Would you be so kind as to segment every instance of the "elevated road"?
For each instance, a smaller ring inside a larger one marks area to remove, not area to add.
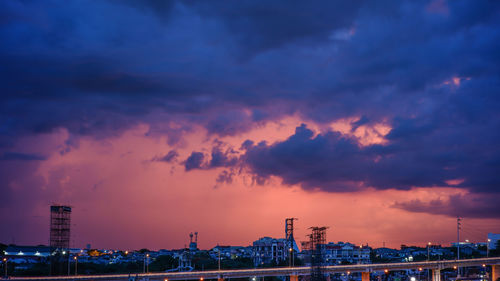
[[[143,274],[128,274],[94,275],[63,276],[51,277],[11,277],[10,280],[23,280],[27,281],[44,280],[93,280],[97,281],[116,280],[148,280],[152,281],[157,280],[199,280],[216,279],[220,280],[234,278],[245,278],[275,276],[292,276],[294,280],[298,280],[298,276],[310,274],[310,267],[282,267],[280,268],[269,268],[226,270],[199,271],[187,272],[151,273]],[[492,266],[493,277],[498,278],[498,274],[500,270],[500,257],[495,257],[491,258],[486,258],[459,260],[426,261],[422,262],[390,263],[328,266],[324,268],[325,273],[349,273],[362,272],[365,281],[370,272],[377,272],[405,270],[411,269],[416,270],[430,269],[434,272],[437,272],[437,276],[434,276],[433,280],[440,281],[439,271],[443,269],[450,268],[477,266]]]

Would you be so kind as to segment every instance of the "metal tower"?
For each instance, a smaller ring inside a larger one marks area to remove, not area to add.
[[[56,249],[62,250],[63,249],[68,249],[70,246],[70,237],[71,215],[71,207],[67,206],[57,205],[52,205],[50,208],[50,247]]]
[[[286,238],[287,243],[288,241],[288,246],[289,248],[293,248],[293,243],[294,239],[293,232],[294,228],[293,223],[294,220],[299,220],[296,218],[288,218],[285,220],[286,226],[285,230]]]
[[[286,243],[287,243],[286,247],[289,254],[289,266],[293,266],[294,264],[295,263],[291,261],[294,259],[294,244],[295,242],[293,233],[294,229],[293,222],[295,220],[299,220],[296,218],[286,218],[285,222],[286,226],[285,225]]]
[[[325,277],[323,268],[324,264],[323,254],[324,250],[324,246],[326,243],[326,229],[329,227],[311,227],[312,232],[309,236],[310,240],[309,244],[310,248],[311,272],[311,281],[324,281]]]

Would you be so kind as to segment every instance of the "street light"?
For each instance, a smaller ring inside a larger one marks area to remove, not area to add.
[[[77,275],[77,265],[78,261],[77,256],[74,257],[75,263],[75,275]]]
[[[358,251],[358,264],[361,264],[361,253],[362,245],[360,245]]]
[[[289,251],[289,267],[292,267],[292,249],[290,246]]]
[[[431,242],[428,242],[427,246],[427,250],[428,254],[427,261],[431,260],[430,259],[430,248]]]
[[[149,273],[149,254],[146,254],[145,262],[146,272],[147,273]]]
[[[491,241],[492,240],[488,238],[487,242],[488,240],[487,247],[487,257],[489,257],[489,245]]]
[[[7,258],[5,258],[3,259],[5,270],[5,277],[7,280],[8,275],[7,266]]]
[[[431,242],[428,242],[427,247],[428,256],[427,257],[427,261],[430,261],[430,250]],[[427,275],[427,280],[430,280],[430,271],[431,270],[427,269],[428,274]]]

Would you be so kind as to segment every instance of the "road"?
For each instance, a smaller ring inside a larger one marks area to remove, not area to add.
[[[222,270],[181,272],[134,274],[88,275],[48,277],[10,277],[11,280],[37,281],[44,280],[93,280],[97,281],[118,280],[131,280],[130,278],[137,280],[181,280],[202,280],[224,278],[224,279],[237,278],[265,277],[270,276],[289,276],[293,275],[297,276],[310,274],[310,267],[283,267],[279,268],[264,268],[252,269]],[[420,270],[428,269],[439,270],[447,268],[475,266],[495,266],[497,269],[500,265],[500,257],[494,257],[492,258],[485,258],[461,260],[453,260],[431,261],[417,262],[395,263],[373,264],[346,265],[328,266],[324,268],[325,273],[342,273],[367,272],[407,270],[408,269]]]

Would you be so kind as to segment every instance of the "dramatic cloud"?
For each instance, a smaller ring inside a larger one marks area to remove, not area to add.
[[[421,200],[417,199],[405,202],[396,202],[393,207],[406,210],[412,212],[437,214],[455,217],[480,218],[498,218],[500,211],[500,206],[498,203],[500,199],[500,195],[483,195],[479,196],[471,194],[465,195],[452,195],[446,200],[438,199],[427,202],[422,202]]]
[[[203,187],[216,194],[226,185],[264,184],[251,192],[272,186],[275,198],[281,198],[278,193],[298,189],[308,194],[342,192],[345,197],[351,192],[408,192],[386,212],[411,212],[454,216],[460,204],[465,205],[472,217],[500,217],[494,200],[500,193],[500,112],[500,1],[481,0],[323,1],[168,1],[146,0],[71,2],[58,0],[0,1],[0,189],[4,202],[1,220],[9,213],[17,213],[16,218],[8,218],[10,226],[40,210],[54,198],[77,198],[89,187],[110,197],[128,183],[130,195],[146,186],[153,190],[168,179],[169,185],[157,192],[178,188],[187,194],[198,194]],[[426,201],[414,196],[418,187],[465,191],[469,196],[435,196]],[[78,173],[96,165],[98,158],[101,166],[91,179]],[[280,132],[267,129],[270,123],[289,128]],[[191,187],[175,176],[186,173]],[[119,151],[119,160],[110,165],[107,157],[114,158]],[[145,143],[157,149],[147,151]],[[294,120],[293,126],[282,120]],[[91,157],[81,151],[94,152]]]

